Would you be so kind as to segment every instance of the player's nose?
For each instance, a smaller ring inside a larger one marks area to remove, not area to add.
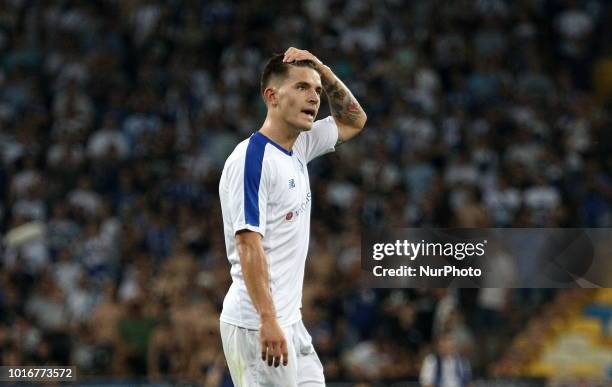
[[[308,98],[308,102],[314,104],[318,104],[320,99],[320,96],[315,92],[311,93],[310,93]]]

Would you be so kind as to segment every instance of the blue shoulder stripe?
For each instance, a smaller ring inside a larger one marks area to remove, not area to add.
[[[246,152],[244,175],[244,195],[245,217],[245,223],[254,226],[259,227],[260,223],[259,201],[258,196],[262,170],[263,158],[267,141],[265,137],[257,132],[250,137]]]

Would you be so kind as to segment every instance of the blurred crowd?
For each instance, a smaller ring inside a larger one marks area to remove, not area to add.
[[[144,1],[0,0],[0,345],[0,364],[75,364],[84,374],[183,379],[217,387],[227,381],[218,333],[218,313],[230,280],[223,236],[217,184],[225,158],[239,141],[258,129],[266,112],[257,87],[264,59],[291,46],[308,49],[329,65],[357,96],[369,118],[365,134],[311,164],[314,216],[302,311],[329,380],[375,380],[417,377],[420,362],[436,335],[448,332],[481,374],[491,373],[504,337],[521,327],[521,317],[553,295],[547,291],[467,290],[372,290],[359,285],[361,230],[371,225],[487,227],[610,227],[612,223],[612,45],[612,4],[602,0],[475,0],[439,1],[308,0],[300,2],[160,0]]]

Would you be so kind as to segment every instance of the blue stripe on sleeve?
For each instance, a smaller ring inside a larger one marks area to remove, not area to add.
[[[259,227],[260,223],[260,217],[258,196],[262,170],[263,159],[265,148],[267,142],[265,137],[261,135],[257,132],[249,138],[249,143],[247,147],[245,160],[244,179],[244,201],[245,223],[254,226]]]

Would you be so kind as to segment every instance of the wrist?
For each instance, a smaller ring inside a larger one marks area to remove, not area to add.
[[[276,315],[275,313],[270,311],[271,312],[264,312],[260,313],[260,318],[262,322],[267,322],[271,321],[276,320]]]
[[[323,64],[322,64],[318,66],[317,67],[317,71],[323,80],[327,80],[330,81],[333,79],[334,75],[331,69],[327,66]]]
[[[318,66],[317,64],[317,71],[321,73],[331,72],[331,68],[326,65],[322,63],[321,62]]]

